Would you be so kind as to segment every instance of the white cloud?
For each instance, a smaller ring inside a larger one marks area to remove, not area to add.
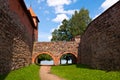
[[[69,5],[71,2],[71,0],[47,0],[48,5],[51,6],[55,6],[53,7],[57,6],[64,5]]]
[[[105,10],[107,9],[118,1],[120,0],[105,0],[101,6],[101,9],[102,7],[104,11]]]
[[[52,37],[52,35],[50,36],[48,36],[49,41],[51,41]]]
[[[61,6],[57,6],[55,7],[55,11],[56,13],[60,13],[64,12],[64,8],[61,4]]]
[[[55,13],[58,14],[63,13],[61,14],[66,14],[70,15],[74,14],[75,10],[64,10],[63,6],[59,6],[55,7]],[[77,10],[77,9],[76,8],[76,10]]]
[[[47,2],[48,6],[53,7],[55,10],[55,14],[57,14],[57,17],[51,21],[58,22],[62,22],[63,19],[68,19],[68,16],[66,15],[70,15],[74,14],[74,11],[76,10],[66,10],[64,9],[64,5],[70,5],[70,4],[75,2],[78,0],[47,0]]]
[[[76,2],[76,0],[47,0],[48,6],[51,6],[55,8],[55,13],[58,14],[62,13],[63,14],[67,14],[72,15],[73,14],[75,10],[64,10],[64,6],[65,4],[68,5],[72,2]]]
[[[104,11],[114,4],[118,1],[120,0],[105,0],[101,5],[99,9],[101,11],[92,18],[95,19],[97,17]]]
[[[58,14],[57,17],[52,20],[52,21],[60,23],[58,22],[61,22],[65,19],[69,20],[67,19],[69,19],[66,14]]]

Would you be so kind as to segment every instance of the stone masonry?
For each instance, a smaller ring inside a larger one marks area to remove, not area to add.
[[[87,29],[83,35],[82,35],[81,39],[79,56],[81,56],[80,59],[80,60],[82,64],[86,64],[92,66],[94,68],[108,70],[120,70],[120,1],[117,2],[119,3],[117,3],[111,7],[98,17],[90,23]]]
[[[23,67],[29,65],[31,62],[32,51],[33,47],[32,49],[33,43],[33,36],[30,36],[30,35],[27,30],[25,26],[20,22],[18,15],[11,11],[10,11],[8,3],[8,0],[0,0],[0,74],[8,73],[9,71]]]
[[[34,45],[34,47],[32,57],[32,63],[34,63],[36,58],[38,57],[36,56],[40,56],[39,55],[44,53],[47,54],[48,54],[53,58],[55,66],[56,65],[58,65],[61,57],[63,55],[69,53],[73,54],[76,58],[77,60],[78,54],[78,49],[79,43],[78,43],[75,41],[66,42],[62,41],[64,42],[60,41],[62,42],[36,42]]]

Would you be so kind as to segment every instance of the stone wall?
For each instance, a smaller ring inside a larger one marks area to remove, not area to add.
[[[55,65],[59,65],[59,63],[61,56],[65,54],[70,53],[77,59],[78,55],[78,49],[79,43],[74,41],[65,42],[63,41],[64,42],[61,41],[59,42],[36,42],[34,45],[34,47],[32,57],[32,61],[34,64],[35,60],[39,55],[45,53],[43,54],[48,54],[49,55],[53,58],[54,62]],[[77,64],[77,61],[76,62]]]
[[[28,32],[28,31],[26,27],[27,26],[22,25],[19,19],[18,15],[11,11],[10,11],[8,3],[8,0],[0,0],[0,74],[4,74],[9,72],[9,71],[13,70],[29,65],[31,62],[31,58],[32,52],[33,36],[30,36],[30,34],[26,32]]]
[[[34,49],[33,54],[34,56],[34,53],[41,52],[49,52],[53,54],[54,55],[58,55],[65,52],[72,52],[76,53],[77,56],[78,50],[78,44],[80,44],[73,41],[68,42],[64,42],[60,41],[62,42],[36,42],[34,45]]]
[[[108,70],[120,70],[120,1],[114,5],[98,17],[90,23],[87,29],[83,35],[82,35],[81,39],[80,48],[79,47],[80,51],[79,56],[81,56],[80,60],[82,64],[86,64],[92,66],[94,68]]]

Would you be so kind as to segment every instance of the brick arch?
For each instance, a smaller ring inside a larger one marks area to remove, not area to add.
[[[78,55],[74,52],[65,52],[60,54],[58,59],[59,59],[60,62],[60,58],[65,54],[70,54],[74,55],[74,56],[76,59],[76,64],[78,59],[77,57]]]
[[[60,57],[64,54],[70,53],[75,56],[76,62],[78,59],[77,55],[78,57],[78,46],[79,46],[78,42],[74,41],[70,41],[66,42],[62,41],[64,42],[60,41],[57,41],[59,42],[36,42],[34,45],[33,55],[37,54],[38,55],[42,52],[48,52],[45,54],[47,54],[51,55],[54,61],[54,65],[59,65],[60,61]],[[35,57],[37,56],[33,57],[32,63],[33,62],[34,64]]]
[[[63,52],[65,53],[61,53],[59,56],[59,60],[64,54],[69,54],[69,53],[75,56],[77,60],[77,54],[74,52]]]
[[[55,57],[51,54],[53,53],[47,52],[37,52],[39,53],[34,53],[34,55],[32,57],[32,63],[35,63],[36,58],[40,55],[43,54],[47,54],[51,56],[54,62],[55,62]]]

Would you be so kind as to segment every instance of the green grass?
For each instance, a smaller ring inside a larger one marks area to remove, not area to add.
[[[55,74],[61,77],[62,78],[66,79],[67,80],[120,80],[120,71],[116,72],[118,71],[115,72],[115,71],[108,72],[100,70],[91,69],[84,65],[76,65],[78,66],[74,65],[69,65],[67,66],[63,65],[65,66],[61,65],[63,66],[53,66],[51,70],[53,74]]]
[[[5,75],[0,75],[0,80],[40,80],[39,75],[39,66],[35,65],[31,65],[27,67],[26,67],[16,70],[10,72],[9,74]]]

